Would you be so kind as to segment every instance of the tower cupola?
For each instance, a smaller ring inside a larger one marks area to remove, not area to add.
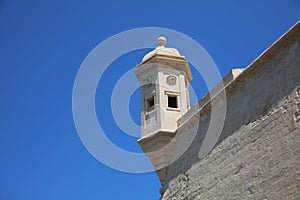
[[[189,82],[191,81],[192,77],[188,63],[184,56],[180,55],[179,51],[174,48],[169,48],[165,47],[167,41],[165,37],[158,37],[158,46],[152,51],[145,55],[135,72],[141,86],[141,116],[142,138],[155,134],[161,131],[172,133],[174,133],[177,128],[177,120],[190,108],[189,97]]]

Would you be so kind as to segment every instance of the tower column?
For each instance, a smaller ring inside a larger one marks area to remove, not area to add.
[[[142,136],[138,141],[141,147],[151,161],[163,185],[167,166],[171,163],[173,145],[174,143],[173,139],[176,133],[177,128],[177,122],[181,117],[189,108],[189,83],[192,79],[192,76],[189,65],[184,56],[180,55],[177,49],[165,47],[167,40],[163,37],[158,37],[158,47],[152,51],[145,55],[141,63],[137,65],[135,72],[141,87],[140,102],[141,100],[141,126]]]

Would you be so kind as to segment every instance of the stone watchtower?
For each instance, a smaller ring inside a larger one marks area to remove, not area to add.
[[[175,48],[166,48],[166,38],[162,37],[158,37],[158,47],[144,56],[141,63],[137,67],[135,73],[141,85],[141,118],[142,136],[139,141],[141,147],[151,161],[162,183],[164,182],[165,175],[167,167],[171,160],[172,144],[172,139],[175,135],[175,131],[177,130],[177,120],[181,118],[182,115],[188,111],[190,107],[189,98],[189,83],[192,79],[192,75],[187,61]]]

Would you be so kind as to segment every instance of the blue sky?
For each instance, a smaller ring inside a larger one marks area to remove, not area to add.
[[[0,200],[81,199],[89,200],[110,199],[149,200],[158,199],[160,185],[155,173],[133,174],[116,171],[100,163],[85,149],[79,138],[73,121],[72,110],[72,90],[77,71],[84,59],[94,47],[112,35],[132,28],[153,26],[173,29],[181,32],[193,38],[203,46],[214,60],[223,76],[232,68],[245,67],[300,19],[300,1],[295,0],[243,1],[155,1],[113,1],[75,1],[53,0],[37,1],[0,0],[0,89],[1,93],[0,104]],[[99,122],[111,140],[120,147],[130,151],[141,152],[136,142],[136,138],[125,135],[114,122],[110,108],[110,95],[117,80],[127,71],[140,62],[143,56],[149,49],[131,52],[118,58],[106,71],[98,86],[96,97],[96,108]],[[129,107],[133,119],[139,124],[139,95],[137,90],[132,96]],[[192,84],[200,97],[207,91],[200,76],[196,74]]]

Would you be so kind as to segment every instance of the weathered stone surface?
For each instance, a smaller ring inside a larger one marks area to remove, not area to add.
[[[199,114],[194,111],[195,118],[189,118],[177,131],[175,138],[174,153],[179,154],[184,151],[183,155],[168,167],[162,191],[162,200],[198,199],[300,199],[300,30],[299,23],[263,54],[244,71],[226,88],[227,104],[227,115],[221,137],[214,149],[204,158],[200,159],[198,155],[210,120],[210,110],[208,109],[203,113]],[[192,142],[188,149],[182,149],[182,144]],[[186,115],[191,115],[190,110]],[[218,103],[222,103],[221,99]]]

